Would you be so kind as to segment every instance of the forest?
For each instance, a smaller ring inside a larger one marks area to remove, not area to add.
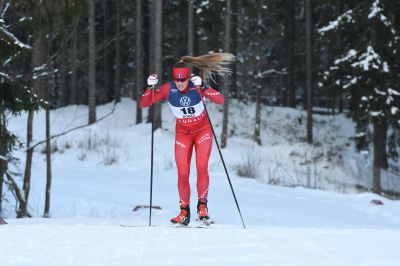
[[[162,83],[170,80],[172,66],[184,55],[196,56],[219,52],[232,53],[237,58],[229,75],[216,77],[211,86],[226,96],[223,114],[222,134],[217,136],[223,149],[229,146],[230,120],[228,113],[230,100],[256,106],[251,130],[252,142],[262,146],[261,131],[262,108],[277,106],[306,111],[305,121],[298,121],[298,127],[306,127],[305,143],[315,146],[313,132],[313,114],[331,116],[344,114],[354,121],[356,134],[350,137],[360,153],[370,154],[372,161],[373,192],[384,195],[399,196],[400,191],[384,191],[381,186],[381,174],[388,170],[400,177],[399,155],[400,149],[400,1],[384,0],[322,0],[318,1],[308,0],[152,0],[148,1],[106,0],[0,0],[0,213],[2,197],[6,189],[12,191],[19,204],[17,212],[18,217],[30,216],[27,206],[34,149],[39,145],[46,145],[48,194],[50,198],[52,140],[58,137],[50,131],[50,111],[72,105],[86,105],[89,109],[86,126],[105,118],[96,112],[96,106],[112,103],[116,105],[127,97],[137,102],[146,88],[147,77],[155,72]],[[132,117],[132,124],[154,123],[154,129],[163,128],[160,103],[151,107],[151,115],[145,116],[137,103],[136,117]],[[39,110],[46,110],[46,139],[39,143],[32,141],[34,115]],[[8,127],[9,120],[23,112],[28,112],[26,139],[20,139]],[[21,149],[25,151],[25,161],[21,162],[12,153]],[[15,163],[22,163],[23,171],[16,173],[8,166]],[[48,203],[44,213],[49,213]]]

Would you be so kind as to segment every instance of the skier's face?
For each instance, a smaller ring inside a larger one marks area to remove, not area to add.
[[[189,78],[185,79],[174,79],[174,81],[176,85],[177,88],[181,91],[185,90],[188,86],[189,82]]]

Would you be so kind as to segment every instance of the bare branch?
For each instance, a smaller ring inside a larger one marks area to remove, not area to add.
[[[5,182],[10,188],[15,197],[18,201],[20,203],[25,203],[26,201],[25,197],[24,196],[19,188],[17,184],[11,175],[6,171],[5,174],[7,178],[7,182],[6,180]],[[32,216],[27,210],[27,215],[28,217],[32,217]]]
[[[73,131],[83,128],[93,125],[94,124],[85,124],[86,125],[81,125],[76,127],[60,133],[52,136],[48,139],[50,140],[67,134]],[[94,123],[95,124],[103,120],[113,114],[116,108],[116,101],[114,101],[114,104],[112,110],[107,114],[100,118]],[[42,144],[46,143],[47,139],[40,141],[35,144],[24,151],[26,152],[33,149]]]
[[[287,71],[283,71],[274,69],[271,69],[267,70],[259,74],[261,77],[262,78],[263,78],[268,75],[272,74],[287,75]]]
[[[0,17],[0,19],[3,19],[4,18],[5,14],[10,6],[10,3],[7,3]]]

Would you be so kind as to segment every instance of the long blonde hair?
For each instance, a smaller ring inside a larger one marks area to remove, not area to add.
[[[232,70],[226,66],[230,65],[235,59],[235,55],[228,53],[215,53],[211,54],[203,55],[195,57],[191,56],[182,56],[179,61],[191,65],[200,70],[200,74],[203,81],[207,82],[212,79],[215,83],[214,75],[221,75],[232,72]]]

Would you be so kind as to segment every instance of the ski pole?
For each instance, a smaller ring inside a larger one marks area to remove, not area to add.
[[[215,142],[217,146],[222,163],[231,189],[236,205],[238,211],[241,219],[242,224],[244,229],[246,229],[246,228],[240,209],[235,193],[233,187],[224,159],[214,130],[214,128],[209,115],[205,101],[200,91],[200,87],[198,86],[196,86],[196,88],[201,97],[204,108],[209,122],[211,127]]]
[[[151,118],[152,123],[151,132],[151,164],[150,183],[150,198],[149,219],[149,226],[151,226],[152,208],[152,199],[153,181],[153,162],[154,138],[154,109],[153,105],[154,93],[154,86],[152,86],[150,87],[151,91],[151,98],[152,108],[151,113],[152,111]]]

